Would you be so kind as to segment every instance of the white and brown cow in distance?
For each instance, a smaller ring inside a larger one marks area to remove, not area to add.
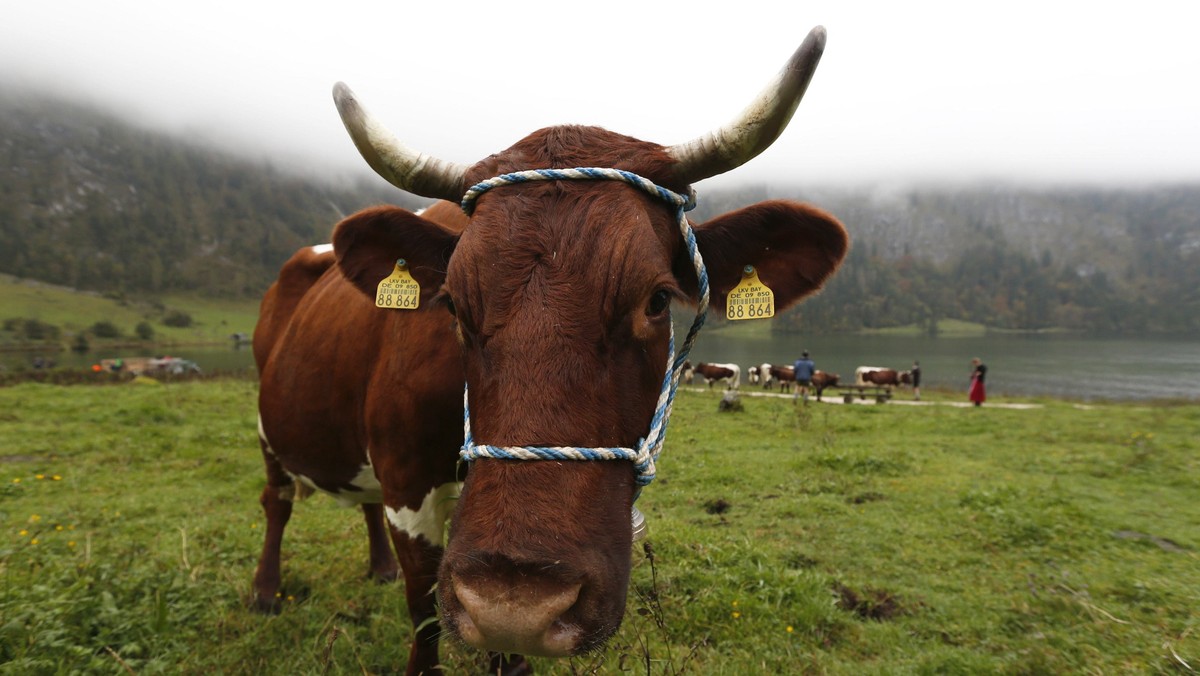
[[[862,386],[896,387],[902,384],[911,384],[911,373],[883,367],[861,366],[856,368],[855,386]]]
[[[765,362],[761,367],[766,374],[763,381],[764,390],[773,387],[773,383],[777,383],[781,392],[790,391],[795,385],[795,374],[793,366],[776,366]]]
[[[389,531],[406,583],[406,597],[416,631],[407,672],[434,672],[438,663],[433,582],[448,632],[485,651],[564,656],[595,649],[616,631],[622,619],[630,573],[631,511],[636,485],[630,462],[473,461],[459,493],[455,470],[463,434],[463,383],[469,383],[472,430],[476,442],[500,446],[635,447],[650,427],[668,358],[672,299],[696,303],[697,281],[677,225],[674,207],[618,181],[542,181],[497,188],[481,196],[469,221],[453,203],[439,202],[419,216],[395,207],[375,207],[348,217],[334,229],[335,267],[329,255],[302,250],[288,263],[265,299],[254,345],[261,375],[260,430],[268,480],[261,499],[269,524],[255,580],[256,603],[271,608],[280,589],[279,548],[298,480],[362,505],[369,530],[371,572],[384,579],[396,575],[397,561],[384,536]],[[470,185],[501,174],[529,169],[595,166],[628,170],[682,194],[692,183],[737,167],[768,147],[791,118],[824,46],[824,31],[815,28],[773,85],[733,123],[690,143],[667,148],[593,127],[566,126],[543,129],[468,168],[410,151],[365,112],[342,84],[334,90],[339,109],[358,148],[377,173],[409,192],[457,202]],[[766,201],[693,225],[711,284],[713,310],[720,312],[746,265],[754,265],[781,310],[818,289],[842,261],[848,246],[846,231],[831,215],[792,201]],[[374,290],[402,257],[420,287],[420,310],[384,310],[373,306]],[[443,519],[453,509],[450,536],[443,552]]]
[[[692,383],[697,375],[701,377],[710,389],[715,382],[724,382],[726,389],[739,389],[741,368],[737,364],[713,363],[701,362],[693,366],[686,360],[683,367],[683,375],[687,382]]]

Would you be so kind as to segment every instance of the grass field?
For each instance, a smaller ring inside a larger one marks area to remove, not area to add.
[[[0,321],[11,318],[35,319],[59,327],[65,334],[58,340],[64,348],[70,344],[70,336],[87,329],[100,320],[111,322],[126,336],[123,342],[129,342],[139,322],[148,321],[154,329],[157,343],[166,345],[227,343],[231,334],[239,332],[251,333],[257,320],[259,299],[213,299],[180,295],[166,296],[153,301],[116,298],[0,275]],[[194,322],[189,327],[174,327],[163,324],[160,319],[170,310],[188,313]],[[93,339],[96,346],[103,345],[104,341]]]
[[[788,399],[744,398],[744,412],[716,414],[718,393],[681,392],[657,479],[642,496],[653,556],[638,547],[626,622],[606,652],[572,660],[534,660],[539,673],[766,674],[1185,673],[1200,667],[1200,461],[1195,440],[1200,408],[1182,404],[1080,406],[1046,399],[1034,410],[940,406],[961,394],[925,392],[931,406],[794,404]],[[0,389],[0,674],[117,673],[330,674],[393,673],[403,668],[411,629],[398,588],[366,581],[366,535],[360,517],[320,495],[298,506],[284,545],[285,610],[268,618],[245,610],[264,523],[256,498],[264,480],[256,442],[253,381],[223,380],[191,383],[59,387],[33,384]],[[448,673],[482,673],[478,657],[462,647],[443,645]]]

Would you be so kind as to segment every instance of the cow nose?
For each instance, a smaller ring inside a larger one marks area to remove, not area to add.
[[[564,618],[564,614],[576,604],[582,584],[558,583],[541,580],[536,583],[526,582],[510,584],[497,580],[463,581],[452,574],[451,583],[462,610],[454,623],[461,638],[468,644],[480,649],[498,652],[509,652],[540,656],[561,657],[571,655],[583,636],[579,625]]]

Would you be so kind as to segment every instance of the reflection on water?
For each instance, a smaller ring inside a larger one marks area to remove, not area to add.
[[[972,357],[980,357],[988,367],[989,393],[1003,395],[1052,395],[1084,400],[1174,398],[1200,399],[1200,341],[1181,339],[1112,339],[1048,336],[996,335],[976,338],[941,338],[838,335],[804,337],[800,335],[748,337],[710,328],[702,331],[691,356],[693,362],[734,362],[745,368],[765,362],[789,365],[805,349],[809,350],[819,369],[839,373],[845,382],[853,378],[854,369],[862,364],[906,370],[916,358],[921,362],[924,386],[962,389],[965,397]],[[206,371],[252,369],[254,365],[250,348],[226,346],[153,350],[121,350],[113,354],[59,352],[41,354],[61,367],[87,369],[102,358],[170,355],[194,361]],[[35,353],[0,353],[0,363],[7,368],[29,368]]]

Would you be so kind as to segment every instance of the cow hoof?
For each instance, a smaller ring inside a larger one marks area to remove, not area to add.
[[[392,568],[381,570],[372,570],[367,573],[367,578],[376,581],[377,583],[384,584],[392,583],[398,580],[400,576],[400,572],[399,568]]]
[[[266,598],[260,597],[256,597],[250,605],[251,609],[262,614],[275,615],[280,614],[283,605],[281,598],[277,597]]]

